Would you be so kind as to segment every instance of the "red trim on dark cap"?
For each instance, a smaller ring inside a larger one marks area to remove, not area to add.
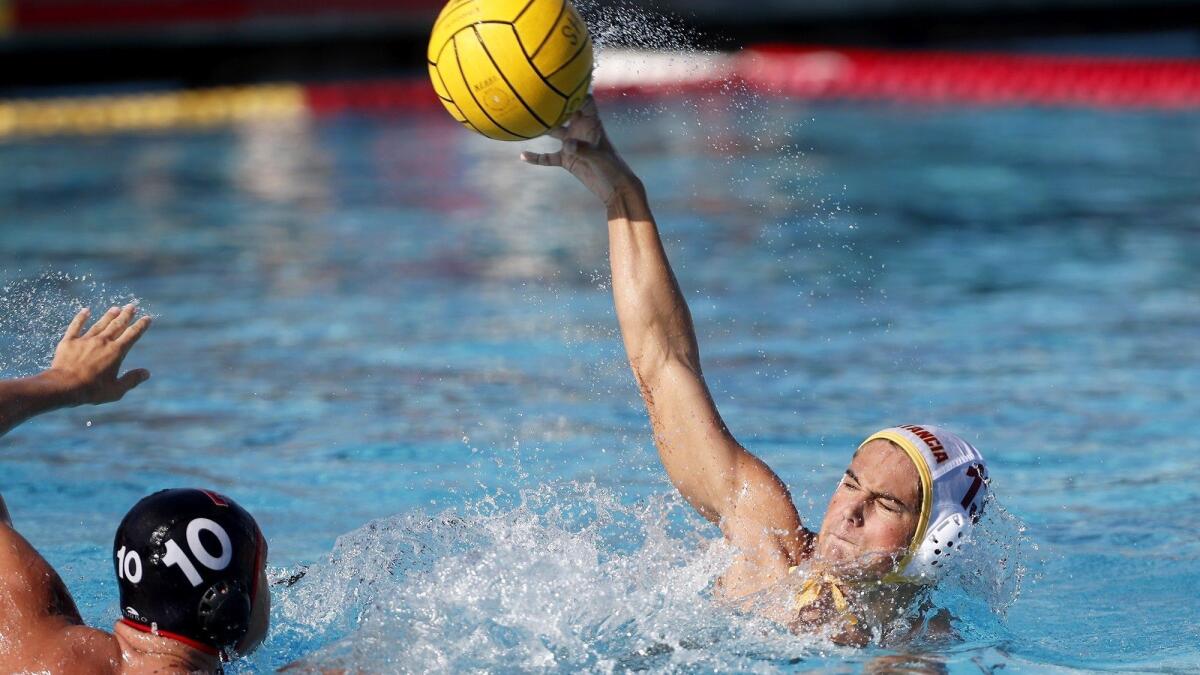
[[[220,653],[218,649],[209,645],[188,637],[164,630],[155,630],[148,626],[133,621],[123,617],[118,622],[140,631],[175,640],[204,653],[218,657]]]
[[[217,507],[228,507],[228,501],[222,496],[214,492],[200,488],[200,491],[210,498],[210,499]]]

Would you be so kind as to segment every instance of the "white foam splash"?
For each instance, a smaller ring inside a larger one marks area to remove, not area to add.
[[[714,669],[765,672],[796,661],[859,654],[837,648],[819,636],[795,636],[772,622],[736,611],[712,598],[711,585],[731,560],[731,551],[671,493],[634,505],[622,505],[615,494],[591,484],[561,483],[523,491],[516,507],[504,508],[489,500],[435,516],[413,513],[377,520],[339,538],[330,554],[290,587],[276,589],[273,635],[252,667],[275,668],[300,657],[306,666],[411,672],[509,669],[571,671]]]

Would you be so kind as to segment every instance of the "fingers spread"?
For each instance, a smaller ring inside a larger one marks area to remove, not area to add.
[[[528,163],[543,166],[562,166],[562,152],[548,153],[534,153],[525,151],[521,153],[521,159]]]
[[[79,310],[66,329],[63,339],[70,339],[80,337],[83,327],[90,313],[90,309],[85,307]]]
[[[86,332],[85,337],[95,336],[103,332],[111,322],[121,311],[118,307],[110,307],[101,318]]]
[[[149,327],[151,323],[151,318],[147,316],[143,316],[136,321],[123,331],[115,340],[123,349],[128,350],[141,336]]]
[[[122,308],[118,315],[109,322],[102,334],[105,337],[112,339],[117,337],[126,328],[136,309],[133,304],[129,304]]]

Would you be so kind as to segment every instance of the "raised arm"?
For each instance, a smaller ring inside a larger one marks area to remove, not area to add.
[[[136,310],[131,304],[123,308],[111,308],[85,333],[83,329],[90,312],[84,308],[74,317],[58,345],[50,368],[35,376],[0,381],[0,436],[31,417],[57,408],[115,401],[149,377],[149,372],[144,369],[132,370],[118,377],[120,366],[125,356],[149,325],[151,319],[144,317],[130,323]],[[0,525],[11,525],[10,517],[0,496]]]
[[[32,416],[61,407],[115,401],[150,376],[147,370],[137,369],[118,376],[122,361],[129,350],[149,326],[149,318],[145,317],[131,323],[136,308],[131,305],[121,309],[112,308],[87,331],[83,330],[89,314],[85,308],[74,317],[58,345],[50,369],[32,377],[0,381],[0,436]],[[2,497],[0,497],[0,605],[8,607],[8,611],[0,613],[0,634],[9,639],[11,648],[7,654],[0,653],[0,664],[8,663],[3,657],[23,654],[23,641],[37,635],[83,623],[74,602],[57,573],[29,542],[14,530]]]
[[[81,309],[71,322],[57,346],[51,368],[37,375],[21,379],[0,380],[0,436],[35,415],[59,408],[87,404],[97,404],[115,401],[149,377],[149,372],[144,369],[131,370],[118,378],[118,372],[125,356],[149,325],[151,319],[144,317],[131,323],[136,308],[131,304],[121,308],[112,307],[85,333],[83,329],[89,314],[89,309]]]
[[[660,458],[676,488],[703,516],[720,523],[727,537],[742,547],[768,545],[796,561],[807,551],[809,535],[804,531],[788,491],[771,469],[739,444],[722,421],[703,378],[697,342],[690,312],[669,264],[641,183],[608,141],[593,101],[589,100],[564,129],[555,129],[552,134],[563,141],[562,151],[546,154],[524,153],[521,159],[534,164],[567,168],[607,206],[614,300],[627,355],[649,413]]]

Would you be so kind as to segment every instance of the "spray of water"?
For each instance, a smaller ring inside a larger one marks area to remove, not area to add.
[[[59,271],[45,271],[26,277],[18,271],[2,274],[6,279],[0,287],[0,377],[19,377],[33,374],[49,366],[55,347],[70,320],[80,308],[89,307],[95,316],[109,307],[139,302],[137,297],[124,290],[112,289],[106,284],[86,275],[75,275]]]
[[[407,672],[487,670],[491,669],[597,671],[712,669],[767,672],[786,664],[854,655],[818,634],[793,634],[779,624],[714,599],[712,587],[734,554],[680,499],[669,493],[630,505],[595,484],[562,482],[521,491],[514,504],[491,498],[435,515],[413,512],[374,521],[339,538],[329,555],[307,567],[275,571],[275,631],[253,667],[276,668],[296,658],[308,667]],[[972,579],[993,573],[999,556],[1015,570],[1024,566],[1022,549],[1009,542],[1003,549],[976,548],[988,553],[958,562],[955,578],[937,592],[961,596]],[[917,646],[936,639],[921,623],[930,600],[924,596],[898,611],[877,633],[888,646]],[[984,604],[1000,613],[1019,593],[1019,572],[986,581]],[[1016,521],[1006,514],[992,517],[1007,528]],[[1008,540],[1009,534],[997,531],[989,537]]]

